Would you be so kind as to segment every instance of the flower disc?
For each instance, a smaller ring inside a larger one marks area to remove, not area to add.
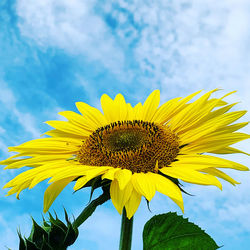
[[[129,169],[132,173],[149,172],[158,172],[158,168],[169,165],[176,157],[179,151],[179,146],[178,137],[166,126],[157,125],[153,123],[135,120],[129,121],[115,122],[100,128],[91,134],[83,144],[78,154],[78,161],[84,165],[97,166],[104,166],[102,165],[111,166],[116,168]],[[156,166],[156,161],[159,164]]]

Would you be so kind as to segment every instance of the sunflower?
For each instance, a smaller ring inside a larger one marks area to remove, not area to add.
[[[70,111],[59,112],[69,121],[48,121],[47,124],[55,128],[45,133],[48,137],[29,141],[18,146],[10,147],[10,151],[19,153],[1,162],[2,165],[7,165],[6,169],[14,169],[26,166],[31,168],[17,176],[6,184],[3,188],[11,188],[7,195],[16,193],[17,199],[22,190],[27,188],[31,189],[40,182],[49,178],[50,185],[45,192],[44,199],[44,212],[46,212],[59,194],[70,182],[75,181],[74,190],[78,190],[94,179],[108,180],[112,202],[120,214],[125,206],[128,218],[132,217],[140,204],[142,195],[149,203],[157,191],[167,196],[175,202],[183,212],[184,208],[179,180],[190,183],[202,185],[213,185],[223,189],[218,177],[225,180],[234,185],[239,183],[217,168],[229,168],[244,171],[249,169],[238,163],[215,156],[212,154],[221,154],[244,153],[230,145],[250,137],[246,133],[234,132],[247,125],[249,122],[233,123],[246,113],[246,111],[229,111],[237,103],[229,104],[222,99],[234,92],[229,93],[219,98],[210,98],[217,89],[206,93],[192,102],[190,101],[202,91],[198,91],[184,98],[176,98],[168,101],[160,106],[160,90],[154,90],[143,104],[139,103],[133,107],[127,103],[122,95],[118,94],[113,101],[106,93],[101,98],[101,104],[103,112],[82,102],[77,102],[76,106],[81,114]]]

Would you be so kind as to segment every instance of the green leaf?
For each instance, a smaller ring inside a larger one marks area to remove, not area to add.
[[[166,250],[164,249],[172,250],[185,250],[189,249],[202,250],[214,250],[219,248],[214,240],[207,234],[201,228],[185,219],[181,216],[179,216],[175,213],[170,212],[166,214],[157,215],[153,217],[145,224],[143,232],[143,250]]]

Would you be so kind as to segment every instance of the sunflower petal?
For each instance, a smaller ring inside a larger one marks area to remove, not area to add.
[[[93,131],[97,129],[99,127],[105,126],[107,123],[107,121],[102,113],[97,109],[85,103],[81,102],[76,102],[76,106],[78,110],[82,113],[83,117],[85,117],[86,121],[93,130]]]
[[[80,127],[70,123],[66,121],[59,121],[54,120],[45,122],[47,124],[56,129],[67,133],[83,136],[89,136],[91,133],[87,130],[83,128],[80,128]]]
[[[115,173],[115,177],[117,180],[119,184],[119,186],[121,190],[124,189],[124,188],[130,180],[132,175],[132,172],[129,170],[125,169],[121,169]]]
[[[248,171],[249,169],[245,166],[236,162],[225,159],[222,158],[209,155],[189,154],[191,155],[182,155],[178,156],[178,161],[172,162],[171,165],[173,167],[178,167],[187,168],[189,167],[193,169],[198,170],[209,167],[224,168],[230,168],[242,171]]]
[[[142,116],[142,120],[147,121],[151,121],[156,111],[158,106],[159,106],[160,100],[160,91],[158,90],[156,90],[152,92],[146,100],[144,104],[143,103]]]
[[[155,189],[155,184],[148,173],[134,173],[131,179],[134,187],[137,192],[142,195],[149,201],[151,201],[151,200],[155,194],[156,188]]]
[[[114,180],[115,176],[114,178],[114,174],[118,171],[119,171],[119,168],[112,168],[108,170],[107,171],[106,173],[102,175],[102,180],[105,179]]]
[[[128,183],[122,191],[119,187],[118,181],[115,179],[111,182],[110,189],[110,193],[112,202],[115,207],[120,214],[121,214],[124,206],[126,204],[130,197],[132,192],[133,188],[131,184],[132,183]]]
[[[216,150],[210,151],[210,153],[219,154],[229,154],[240,153],[245,154],[249,156],[250,156],[250,154],[246,152],[240,150],[232,147],[224,147],[226,148],[221,148]]]
[[[240,184],[240,183],[236,181],[232,178],[223,172],[215,168],[205,168],[207,169],[202,169],[202,172],[207,173],[214,176],[221,178],[227,181],[233,185],[235,186],[235,184]]]
[[[98,168],[92,171],[89,171],[84,174],[86,175],[82,177],[77,180],[75,185],[74,188],[75,191],[83,187],[87,182],[96,177],[102,174],[104,174],[102,173],[108,170],[106,168],[98,169]],[[78,175],[79,177],[79,174]]]
[[[168,179],[167,178],[160,175],[159,174],[149,173],[150,178],[151,177],[155,184],[156,188],[157,191],[169,197],[170,198],[181,208],[182,212],[184,212],[184,208],[182,195],[180,190],[178,186]]]
[[[123,96],[124,95],[119,94],[117,95],[116,96],[114,100],[113,107],[115,108],[116,112],[116,119],[120,120],[121,121],[127,120],[128,112],[128,107]]]
[[[166,167],[159,170],[166,175],[183,180],[183,181],[196,184],[205,185],[212,185],[216,186],[222,190],[222,186],[221,184],[216,177],[213,176],[208,174],[203,174],[199,172],[194,170],[181,168],[177,167]]]
[[[137,192],[136,191],[134,188],[131,193],[131,195],[129,199],[125,205],[127,215],[128,219],[131,219],[133,215],[134,215],[138,208],[140,204],[141,200],[141,195]]]
[[[50,185],[46,190],[44,196],[44,210],[43,208],[44,213],[46,213],[54,201],[64,188],[75,178],[72,177],[68,177],[70,178],[65,178],[55,182]]]
[[[86,130],[91,131],[89,132],[93,131],[93,127],[91,126],[90,125],[83,116],[72,111],[61,111],[63,112],[59,112],[58,114],[63,116],[68,119],[68,121],[77,126],[81,127]]]
[[[194,97],[202,91],[200,90],[184,98],[180,99],[176,99],[177,101],[176,103],[176,101],[172,103],[171,107],[167,107],[168,109],[169,110],[164,109],[161,111],[166,111],[166,112],[165,116],[162,116],[161,121],[160,123],[162,124],[166,123],[173,117],[183,110],[183,108],[187,106],[187,102],[188,102]]]

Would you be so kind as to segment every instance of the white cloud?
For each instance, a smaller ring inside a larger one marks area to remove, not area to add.
[[[2,215],[0,215],[0,228],[5,229],[0,231],[0,238],[1,240],[0,245],[1,249],[7,249],[7,247],[11,249],[16,249],[19,244],[19,240],[17,232],[17,228],[21,227],[21,233],[27,237],[29,236],[31,229],[31,220],[29,215],[27,214],[22,214],[20,215],[14,215],[10,217],[5,217]]]
[[[4,128],[0,126],[0,134],[2,134],[6,132],[6,130]]]
[[[0,96],[0,106],[2,102],[3,107],[2,107],[4,110],[8,110],[9,114],[13,115],[14,114],[17,120],[24,129],[28,132],[35,138],[37,137],[41,134],[38,130],[35,125],[35,120],[33,116],[29,113],[25,113],[20,111],[17,106],[16,103],[17,101],[12,91],[7,85],[6,83],[0,80],[1,87]]]
[[[54,47],[66,50],[68,52],[78,55],[84,56],[86,60],[94,61],[98,61],[115,73],[119,73],[123,66],[124,60],[123,55],[116,43],[109,29],[101,18],[94,13],[94,7],[95,1],[89,1],[73,0],[69,1],[65,0],[61,1],[51,0],[36,1],[30,0],[17,0],[17,13],[19,17],[19,27],[22,35],[32,39],[39,44],[42,48]]]
[[[22,35],[32,39],[43,48],[54,47],[63,49],[74,54],[82,55],[93,61],[99,61],[112,72],[117,72],[124,83],[139,82],[136,96],[141,96],[148,89],[160,88],[167,98],[171,97],[204,88],[209,89],[217,87],[221,87],[227,90],[238,89],[240,97],[249,104],[248,96],[250,92],[248,87],[250,79],[248,72],[250,66],[249,45],[250,5],[248,0],[236,1],[214,1],[206,0],[201,3],[196,0],[167,2],[163,0],[155,2],[149,1],[109,1],[104,3],[93,1],[86,3],[79,0],[69,1],[30,1],[18,0],[16,5],[19,18],[19,27]],[[100,9],[114,20],[115,26],[113,32],[100,14]],[[135,67],[124,69],[124,64],[132,61]],[[99,8],[98,15],[95,8]]]
[[[250,5],[248,1],[217,1],[206,0],[201,2],[196,0],[188,1],[159,1],[155,2],[149,1],[135,1],[129,2],[121,0],[119,1],[107,2],[104,11],[118,22],[118,28],[116,28],[116,33],[127,47],[133,42],[135,44],[132,46],[134,59],[139,66],[139,79],[144,85],[144,89],[148,88],[153,89],[158,87],[170,97],[178,94],[182,95],[187,92],[191,92],[197,89],[220,87],[228,90],[235,89],[239,89],[239,93],[249,105],[248,97],[250,92],[248,86],[250,81],[248,71],[250,65],[249,48]],[[119,8],[113,7],[119,5]]]
[[[113,249],[117,249],[119,245],[120,227],[120,217],[118,213],[112,209],[107,209],[103,206],[97,209],[93,215],[93,217],[89,218],[81,228],[80,234],[80,238],[83,242],[90,241],[94,242],[98,245],[97,249],[108,250]],[[103,239],[105,239],[105,245],[103,240]]]

